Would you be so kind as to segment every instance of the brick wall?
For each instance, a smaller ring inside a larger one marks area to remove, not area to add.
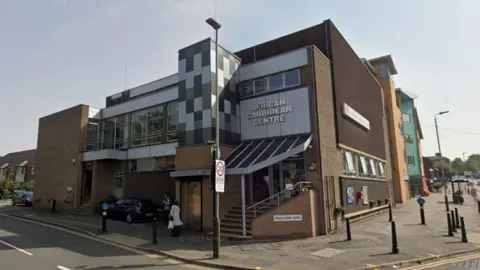
[[[256,218],[252,222],[252,237],[256,238],[269,237],[311,237],[316,235],[312,226],[315,222],[312,222],[312,203],[311,198],[316,196],[313,190],[310,191],[293,198],[279,207]],[[274,222],[273,219],[274,215],[303,215],[302,221],[280,222]]]
[[[384,181],[378,180],[378,181],[353,178],[341,177],[341,184],[343,192],[342,196],[345,213],[350,213],[359,211],[369,209],[369,204],[364,205],[362,201],[356,201],[356,192],[361,191],[362,186],[368,186],[368,197],[369,201],[374,201],[376,206],[377,200],[381,200],[383,205],[385,199],[389,199],[389,193],[387,192],[389,187],[389,181]],[[353,187],[354,191],[355,199],[352,204],[347,204],[346,191],[346,187]]]
[[[86,136],[86,124],[88,120],[88,106],[84,105],[79,105],[54,114],[40,118],[38,131],[37,146],[36,166],[35,170],[36,182],[34,189],[34,196],[41,199],[33,204],[35,208],[49,208],[49,200],[54,199],[57,201],[57,210],[62,211],[72,210],[74,204],[79,204],[81,172],[81,145],[85,144]],[[74,203],[65,203],[64,199],[68,197],[72,198]],[[69,193],[66,187],[73,187],[73,192]]]

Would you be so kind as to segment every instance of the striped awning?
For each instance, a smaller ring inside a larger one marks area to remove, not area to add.
[[[238,146],[234,150],[225,160],[227,170],[227,174],[248,174],[269,166],[279,162],[294,155],[304,152],[312,140],[312,136],[310,135],[303,135],[255,140],[243,142]]]

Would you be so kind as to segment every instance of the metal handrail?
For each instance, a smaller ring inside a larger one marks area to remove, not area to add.
[[[251,210],[253,207],[254,217],[256,217],[257,210],[261,210],[271,205],[276,203],[278,207],[279,206],[281,201],[280,199],[280,195],[287,192],[287,191],[290,192],[298,187],[300,187],[300,191],[302,185],[311,185],[311,182],[306,181],[302,181],[297,183],[290,188],[289,189],[285,189],[269,197],[246,208],[246,210]],[[270,203],[265,204],[263,203],[268,202]]]

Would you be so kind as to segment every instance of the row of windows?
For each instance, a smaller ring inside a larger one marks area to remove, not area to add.
[[[17,166],[15,169],[16,174],[24,175],[25,174],[26,166]],[[8,170],[10,169],[10,173],[12,168],[2,168],[4,169],[0,169],[0,178],[4,178],[6,175]],[[29,165],[30,169],[29,173],[32,175],[36,174],[35,173],[35,168],[34,166],[30,166]],[[12,173],[11,173],[12,175],[14,174]]]
[[[178,102],[171,102],[173,103],[164,104],[131,113],[132,114],[119,116],[107,119],[103,121],[101,136],[103,148],[119,149],[126,148],[130,146],[138,146],[177,141],[178,139]],[[95,145],[97,140],[98,123],[91,121],[89,124],[88,145]]]
[[[410,165],[416,165],[416,160],[414,156],[407,156],[407,164]]]
[[[297,70],[293,70],[265,77],[242,83],[241,88],[242,91],[240,92],[241,96],[249,96],[269,91],[274,91],[282,89],[296,86],[300,85],[300,69],[295,69]]]
[[[373,159],[347,151],[343,151],[343,164],[344,162],[343,171],[343,175],[353,175],[362,177],[379,178],[385,178],[384,163]],[[358,173],[356,172],[358,167]]]

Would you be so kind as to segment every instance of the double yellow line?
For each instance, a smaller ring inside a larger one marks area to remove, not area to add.
[[[460,256],[447,259],[440,259],[440,261],[437,261],[425,264],[412,266],[410,267],[404,268],[400,268],[403,270],[417,270],[433,268],[434,267],[457,262],[465,261],[473,259],[480,258],[480,254],[470,254],[472,255]]]

